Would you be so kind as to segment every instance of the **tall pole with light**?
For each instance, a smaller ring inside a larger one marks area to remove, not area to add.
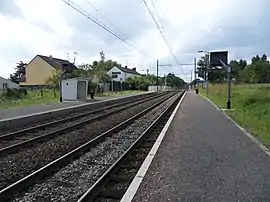
[[[228,51],[215,51],[210,53],[210,58],[211,66],[214,67],[219,67],[223,66],[227,71],[227,81],[228,85],[227,100],[227,109],[231,109],[231,68],[229,64],[228,63]]]
[[[207,97],[209,93],[208,80],[209,66],[210,62],[209,61],[210,57],[210,53],[207,51],[199,50],[198,53],[205,53],[206,61],[206,68],[205,75],[206,87],[206,91]]]

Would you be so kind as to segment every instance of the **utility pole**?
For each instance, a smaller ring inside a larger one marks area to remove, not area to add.
[[[196,75],[197,70],[196,67],[196,58],[194,58],[194,89],[196,89],[197,85],[197,81],[196,78],[197,80]]]
[[[167,86],[166,79],[167,75],[165,73],[164,75],[164,79],[165,83],[164,81],[165,85],[165,91],[166,89],[166,84]]]
[[[206,53],[206,61],[207,59],[206,64],[206,92],[208,97],[209,91],[208,78],[209,66],[210,61],[209,63],[210,55],[209,53]]]
[[[149,74],[149,69],[147,69],[147,77]]]
[[[157,72],[156,81],[157,91],[158,93],[158,72],[159,64],[159,60],[157,58]]]
[[[157,70],[157,76],[156,80],[157,90],[158,92],[158,71],[160,66],[172,66],[171,64],[167,64],[161,65],[159,64],[159,60],[157,58],[157,68],[156,66]]]
[[[190,86],[190,90],[192,90],[192,84],[191,86],[192,81],[192,77],[193,71],[191,69],[191,77]]]

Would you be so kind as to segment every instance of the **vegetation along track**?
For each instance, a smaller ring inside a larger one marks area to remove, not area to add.
[[[77,127],[81,127],[83,124],[87,124],[92,121],[96,121],[105,117],[111,114],[119,112],[128,108],[156,98],[162,95],[156,95],[149,97],[145,98],[135,101],[130,101],[114,105],[109,106],[104,109],[99,109],[92,111],[75,115],[61,120],[58,120],[43,124],[34,126],[6,134],[0,136],[0,156],[6,155],[6,154],[18,151],[21,147],[27,147],[30,145],[34,144],[39,141],[43,141],[50,138],[62,133],[67,130]]]
[[[112,167],[119,158],[131,147],[133,147],[135,142],[138,142],[138,138],[141,139],[142,134],[146,134],[145,130],[149,130],[149,125],[159,117],[161,113],[177,100],[179,100],[179,93],[165,100],[161,100],[158,102],[132,117],[122,122],[113,128],[105,132],[99,136],[58,159],[34,173],[30,175],[21,181],[0,192],[0,200],[4,201],[25,187],[35,183],[35,185],[26,190],[18,196],[13,197],[13,201],[35,201],[40,199],[48,201],[76,201],[95,183],[104,172]],[[47,176],[57,170],[59,170],[49,177]],[[45,179],[36,183],[37,179]]]
[[[164,95],[155,99],[147,101],[142,104],[134,106],[115,114],[109,115],[99,120],[85,125],[79,128],[72,130],[68,130],[64,132],[59,135],[39,144],[33,144],[32,147],[22,149],[15,153],[8,155],[0,157],[0,190],[17,181],[37,170],[56,159],[80,146],[94,138],[109,129],[113,127],[138,113],[146,108],[151,106],[159,101],[164,100],[172,96],[174,92]]]

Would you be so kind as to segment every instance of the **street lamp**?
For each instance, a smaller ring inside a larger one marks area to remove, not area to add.
[[[208,73],[210,61],[209,63],[210,55],[210,53],[208,51],[200,50],[199,49],[198,53],[205,53],[206,59],[206,71],[205,78],[204,78],[206,82],[206,89],[207,97],[209,93],[208,82]]]

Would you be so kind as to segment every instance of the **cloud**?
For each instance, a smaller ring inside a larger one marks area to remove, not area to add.
[[[0,13],[7,15],[9,15],[15,17],[23,17],[23,15],[21,11],[20,10],[20,9],[16,4],[14,0],[1,0],[0,3]]]
[[[172,64],[172,67],[160,67],[160,75],[172,72],[183,77],[186,81],[190,80],[193,65],[186,65],[178,67],[161,37],[155,25],[141,0],[114,0],[110,1],[100,0],[88,0],[119,29],[128,37],[128,42],[138,48],[142,54],[122,42],[61,1],[49,0],[5,0],[0,2],[0,25],[5,28],[0,31],[0,76],[7,77],[13,70],[18,60],[29,61],[37,54],[51,55],[58,57],[65,58],[67,52],[79,52],[77,62],[91,62],[99,58],[99,52],[103,50],[107,58],[116,60],[131,67],[136,66],[139,71],[149,69],[152,74],[156,72],[155,66],[157,57],[161,64]],[[240,0],[236,1],[230,0],[225,1],[217,0],[192,0],[188,1],[180,0],[147,0],[148,4],[157,18],[156,9],[164,29],[164,33],[172,50],[181,64],[192,64],[195,57],[199,58],[198,50],[229,50],[229,59],[249,58],[256,54],[269,53],[269,36],[270,26],[268,22],[269,16],[267,9],[270,5],[269,0]],[[70,0],[110,28],[118,32],[84,0]]]

